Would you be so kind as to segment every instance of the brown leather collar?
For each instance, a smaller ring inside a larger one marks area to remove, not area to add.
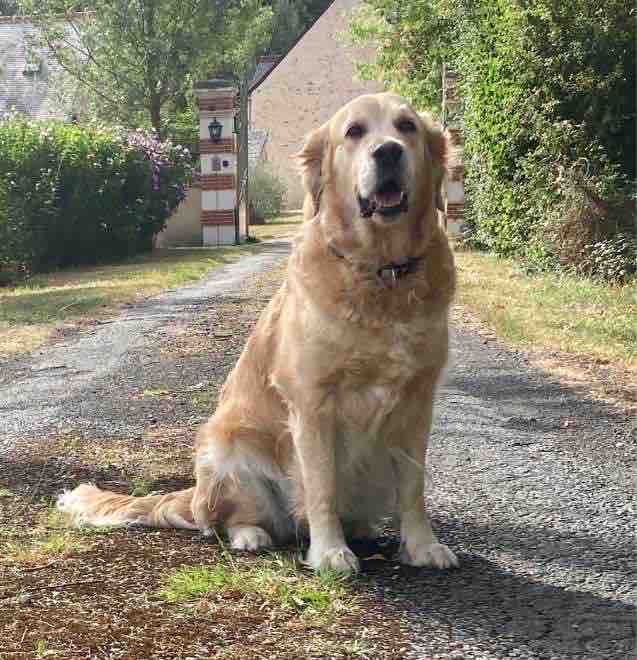
[[[424,255],[417,257],[409,257],[399,262],[394,262],[384,265],[377,269],[376,275],[380,283],[386,287],[393,288],[397,286],[399,280],[405,278],[410,274],[419,270],[421,264],[424,259]],[[327,247],[333,254],[339,258],[346,260],[346,256],[342,253],[330,242]]]

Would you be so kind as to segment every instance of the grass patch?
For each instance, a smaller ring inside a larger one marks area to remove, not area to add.
[[[250,228],[250,235],[259,240],[265,240],[284,239],[293,237],[298,231],[303,219],[302,215],[294,215],[270,219],[263,225],[252,225]]]
[[[157,389],[146,389],[142,392],[144,397],[157,397],[166,396],[170,395],[170,390],[163,388],[159,388]]]
[[[210,410],[216,400],[217,394],[216,390],[211,389],[199,392],[192,397],[192,402],[195,407],[206,410]]]
[[[29,564],[39,562],[43,560],[67,555],[86,549],[77,539],[68,534],[53,534],[41,539],[7,543],[2,554],[6,558],[19,563],[25,563]]]
[[[294,611],[305,615],[326,616],[354,609],[354,595],[348,591],[346,584],[347,578],[333,572],[310,574],[303,572],[293,560],[279,555],[274,555],[244,564],[235,563],[231,558],[229,563],[218,563],[213,566],[183,567],[168,577],[164,587],[158,594],[160,598],[171,603],[181,603],[206,597],[258,597],[267,605]]]
[[[146,496],[150,494],[152,489],[152,485],[149,480],[141,477],[133,479],[131,492],[130,494],[135,497],[141,497]]]
[[[4,487],[0,487],[0,498],[12,498],[16,496],[10,489]]]
[[[34,645],[34,650],[36,658],[43,658],[47,656],[49,652],[47,649],[47,645],[45,640],[37,640]]]
[[[278,225],[301,224],[303,221],[303,216],[301,211],[284,211],[277,217],[273,218],[269,218],[265,220],[266,225]]]
[[[457,301],[471,310],[505,339],[515,345],[532,348],[550,348],[570,353],[588,355],[603,363],[611,362],[629,369],[637,370],[637,283],[620,286],[613,286],[586,279],[552,273],[528,276],[511,260],[480,252],[461,251],[456,253],[459,278]]]
[[[233,247],[189,250],[159,250],[115,264],[76,268],[34,276],[26,284],[0,290],[0,356],[30,351],[44,343],[58,327],[66,323],[76,323],[91,318],[100,318],[112,313],[118,307],[169,288],[176,287],[199,279],[210,269],[236,259],[255,250],[254,246]]]

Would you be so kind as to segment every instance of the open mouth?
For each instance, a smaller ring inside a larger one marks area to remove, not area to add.
[[[368,218],[375,214],[385,217],[392,217],[404,212],[408,209],[407,194],[395,180],[389,180],[380,185],[375,192],[365,199],[359,195],[359,204],[362,217]]]

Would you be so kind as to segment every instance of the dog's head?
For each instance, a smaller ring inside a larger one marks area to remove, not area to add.
[[[440,188],[445,170],[446,140],[440,127],[427,116],[416,113],[404,99],[392,93],[360,96],[348,104],[329,121],[309,135],[299,156],[306,192],[313,203],[314,211],[318,211],[319,197],[329,196],[331,206],[335,207],[350,218],[354,217],[383,226],[399,222],[409,217],[423,218],[428,211],[440,206]]]

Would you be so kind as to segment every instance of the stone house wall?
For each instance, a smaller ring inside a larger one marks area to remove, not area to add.
[[[251,123],[254,128],[268,132],[268,157],[273,170],[286,182],[288,193],[287,208],[301,208],[303,196],[298,171],[292,157],[300,148],[305,135],[331,117],[343,104],[361,94],[382,91],[381,85],[374,82],[362,82],[356,79],[354,60],[363,60],[371,54],[363,50],[350,48],[339,35],[346,31],[348,14],[359,4],[359,0],[335,0],[329,8],[252,93],[251,102]]]

